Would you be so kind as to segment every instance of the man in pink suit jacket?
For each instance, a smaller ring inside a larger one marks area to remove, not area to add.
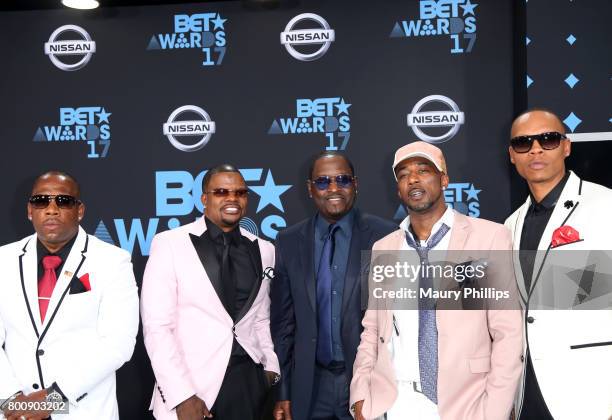
[[[393,309],[369,309],[363,320],[364,330],[355,363],[351,391],[351,402],[356,420],[374,419],[390,412],[395,405],[394,414],[398,414],[397,407],[402,404],[400,415],[390,415],[390,420],[395,418],[458,420],[509,420],[521,372],[522,336],[523,332],[521,312],[514,305],[510,309],[466,310],[435,310],[435,325],[437,329],[437,395],[434,386],[434,399],[425,396],[423,378],[417,373],[413,387],[401,388],[396,375],[398,360],[406,364],[405,354],[391,355],[389,344],[397,332]],[[444,251],[477,250],[511,250],[511,236],[503,225],[465,216],[445,207],[443,190],[449,184],[444,157],[439,148],[425,142],[415,142],[401,148],[396,152],[393,168],[398,182],[398,194],[411,213],[399,229],[375,243],[373,251],[411,250],[407,245],[407,232],[416,239],[430,238],[443,219],[451,225]],[[413,405],[405,402],[407,398],[423,403],[428,415],[422,416],[423,411],[413,411]],[[406,330],[400,328],[401,333],[416,336],[420,327]],[[516,297],[513,281],[504,285]],[[407,363],[419,364],[418,357]]]
[[[268,389],[275,382],[280,371],[277,357],[274,352],[269,327],[269,279],[266,275],[266,268],[274,266],[274,246],[239,228],[239,222],[246,212],[248,190],[240,172],[230,165],[221,165],[209,171],[204,179],[202,200],[206,208],[203,217],[190,224],[158,234],[153,240],[142,287],[141,304],[144,339],[156,379],[151,407],[156,418],[188,420],[214,416],[221,419],[259,420]]]

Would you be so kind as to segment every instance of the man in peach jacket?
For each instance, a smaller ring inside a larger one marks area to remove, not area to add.
[[[363,320],[364,329],[355,362],[350,394],[353,414],[356,420],[375,419],[386,415],[387,420],[414,419],[427,420],[506,420],[510,418],[522,368],[522,317],[518,305],[472,310],[456,310],[426,309],[412,310],[376,309],[372,302]],[[393,168],[398,184],[398,195],[411,212],[397,230],[374,244],[373,251],[417,251],[422,265],[429,251],[451,252],[465,250],[496,251],[499,256],[512,249],[509,231],[502,225],[465,216],[445,206],[443,191],[449,182],[444,156],[439,148],[424,142],[413,142],[396,151]],[[503,285],[511,298],[517,296],[513,277]],[[421,278],[418,283],[421,289],[426,279]]]

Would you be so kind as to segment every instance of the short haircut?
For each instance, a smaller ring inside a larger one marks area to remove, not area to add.
[[[343,153],[336,151],[322,151],[313,157],[309,166],[308,179],[312,179],[313,171],[314,171],[314,167],[317,161],[324,158],[339,157],[343,158],[347,163],[351,171],[351,175],[355,175],[354,167],[350,159]]]
[[[35,180],[32,186],[32,192],[33,192],[37,184],[43,180],[41,179],[52,176],[64,177],[69,181],[73,183],[76,189],[76,198],[80,198],[80,186],[78,182],[75,177],[68,173],[64,171],[56,170],[49,170],[39,175]]]
[[[238,169],[234,166],[230,164],[225,163],[216,166],[207,171],[203,179],[202,184],[202,189],[203,193],[205,193],[211,180],[213,175],[226,172],[235,173],[242,175]]]
[[[530,108],[522,112],[514,118],[512,122],[512,127],[516,121],[520,118],[527,114],[534,112],[540,112],[547,113],[553,116],[558,122],[561,127],[563,127],[565,133],[565,126],[561,119],[560,118],[556,113],[549,109],[541,107],[533,107],[535,108]]]

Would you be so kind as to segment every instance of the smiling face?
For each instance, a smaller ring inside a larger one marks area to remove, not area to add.
[[[445,203],[443,193],[443,188],[447,188],[449,180],[447,175],[437,170],[432,162],[422,157],[413,157],[405,160],[399,163],[396,168],[396,172],[398,183],[398,196],[411,212],[420,213],[425,213],[432,210],[441,210],[445,209]]]
[[[335,223],[350,211],[353,207],[357,190],[357,178],[346,188],[339,187],[334,180],[330,183],[328,188],[322,191],[317,188],[312,181],[320,177],[327,176],[334,179],[337,175],[354,175],[352,172],[348,163],[342,156],[325,156],[318,159],[314,164],[311,179],[307,184],[308,191],[322,217],[330,223]]]
[[[519,174],[530,184],[539,183],[555,183],[565,175],[565,158],[570,155],[571,145],[570,140],[561,140],[560,146],[552,150],[546,150],[542,148],[538,141],[534,141],[528,153],[517,153],[509,146],[510,160],[515,166]],[[516,119],[512,126],[511,137],[540,134],[550,132],[566,133],[563,125],[555,115],[544,111],[534,111],[525,114]]]
[[[248,201],[247,196],[237,197],[234,191],[240,190],[248,190],[243,178],[239,172],[219,172],[212,176],[206,188],[206,192],[200,197],[205,207],[205,216],[226,232],[233,230],[239,223],[242,218],[246,215]],[[218,197],[212,192],[219,189],[232,190],[233,192],[224,197]]]
[[[27,207],[28,217],[31,220],[40,242],[51,252],[57,252],[78,233],[78,225],[84,214],[85,207],[82,203],[78,203],[71,208],[59,208],[53,198],[46,208],[39,209],[33,207],[29,202]],[[76,183],[70,178],[62,175],[52,174],[45,174],[37,179],[33,187],[31,195],[68,195],[79,199],[79,192]]]

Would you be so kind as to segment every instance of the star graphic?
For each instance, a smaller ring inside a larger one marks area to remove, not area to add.
[[[278,185],[274,182],[271,169],[269,171],[263,186],[250,186],[248,187],[261,197],[256,212],[258,213],[270,204],[277,208],[279,210],[285,212],[280,198],[280,196],[289,189],[292,185]]]
[[[470,188],[465,190],[465,191],[467,195],[467,199],[468,201],[472,199],[477,200],[478,200],[478,195],[481,191],[482,190],[475,189],[473,184],[470,184]]]
[[[102,108],[102,111],[98,113],[97,114],[99,118],[98,124],[99,122],[99,124],[103,122],[109,123],[108,117],[113,113],[110,113],[106,112],[104,108]]]
[[[341,102],[340,103],[335,105],[336,108],[338,108],[338,115],[344,113],[348,115],[348,108],[352,105],[345,103],[345,102],[343,98],[341,98]]]
[[[224,29],[224,23],[228,20],[226,19],[222,19],[220,15],[220,14],[217,13],[217,17],[211,21],[214,25],[214,30],[220,29]]]
[[[464,5],[460,5],[464,12],[463,11],[463,16],[465,16],[468,14],[470,14],[475,15],[474,10],[478,5],[479,4],[473,4],[469,1],[471,0],[467,0],[467,3]]]

